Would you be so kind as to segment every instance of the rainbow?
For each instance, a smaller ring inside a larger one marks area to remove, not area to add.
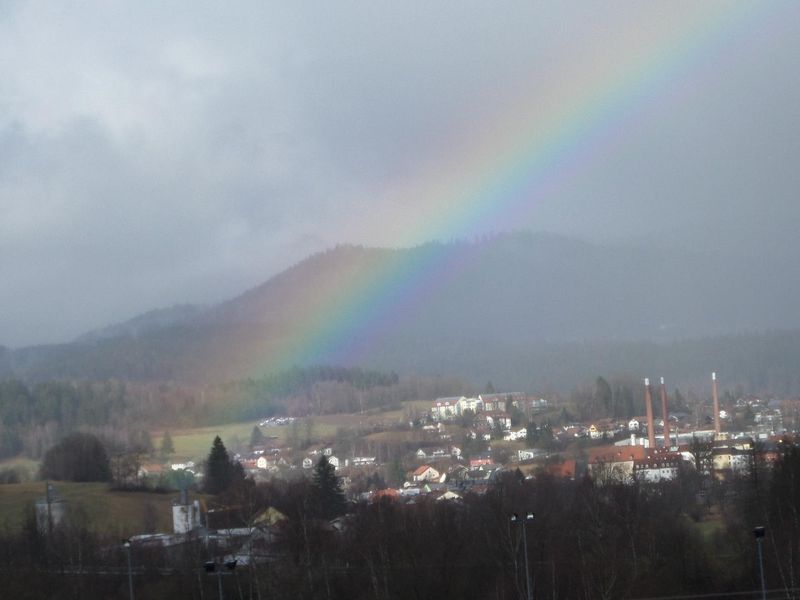
[[[253,340],[241,346],[238,359],[249,363],[253,374],[277,370],[299,364],[352,364],[431,291],[464,265],[466,258],[438,243],[417,245],[427,240],[467,238],[481,232],[507,230],[553,196],[561,185],[612,146],[621,142],[659,102],[668,101],[696,84],[720,53],[766,18],[780,19],[775,9],[769,14],[753,2],[702,3],[694,3],[651,26],[619,35],[608,48],[563,66],[547,83],[545,94],[541,80],[532,83],[515,104],[503,107],[495,121],[482,128],[485,133],[473,139],[453,139],[452,153],[407,183],[392,186],[380,194],[389,205],[398,207],[396,214],[384,215],[380,224],[369,218],[353,220],[343,236],[389,228],[404,245],[417,247],[403,254],[386,250],[383,258],[352,272],[332,274],[316,284],[293,309],[299,326],[270,340]]]

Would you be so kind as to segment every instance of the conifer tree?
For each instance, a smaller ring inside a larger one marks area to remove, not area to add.
[[[340,479],[335,474],[335,468],[331,465],[326,457],[322,456],[316,466],[313,475],[311,489],[312,501],[320,517],[326,519],[331,519],[344,513],[345,509],[345,497],[341,487]]]
[[[265,438],[259,426],[255,425],[252,431],[250,441],[250,447],[253,448],[253,447],[263,445]]]
[[[204,485],[205,491],[210,494],[219,494],[226,490],[230,485],[234,474],[234,470],[228,453],[220,437],[216,436],[214,440],[206,462]]]
[[[166,457],[174,453],[175,452],[172,438],[170,433],[167,429],[164,434],[161,442],[160,451],[161,456]]]

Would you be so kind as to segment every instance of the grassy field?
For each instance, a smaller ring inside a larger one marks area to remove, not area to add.
[[[403,420],[403,409],[384,413],[325,415],[298,419],[295,425],[267,426],[260,429],[265,436],[274,436],[277,443],[284,444],[291,438],[293,427],[301,438],[305,438],[309,420],[311,423],[311,440],[316,441],[332,441],[339,429],[352,429],[367,428],[377,424],[390,425]],[[253,427],[259,424],[255,421],[248,422],[199,428],[170,430],[175,451],[172,458],[200,461],[206,458],[215,436],[219,435],[228,448],[249,444]],[[160,448],[163,431],[154,431],[152,434],[154,446]]]
[[[198,428],[170,430],[175,452],[172,458],[179,459],[203,460],[207,457],[214,439],[218,435],[227,446],[234,446],[237,439],[245,444],[249,442],[253,426],[257,425],[256,421]],[[261,430],[266,435],[280,435],[285,427],[266,427]],[[160,448],[164,431],[152,432],[154,448]]]
[[[66,501],[69,510],[75,519],[86,518],[94,529],[115,534],[122,538],[144,531],[146,521],[155,519],[158,531],[171,531],[171,503],[178,493],[166,494],[109,491],[108,484],[55,482],[57,494]],[[276,437],[275,442],[282,444],[291,439],[293,432],[303,439],[310,429],[312,442],[328,442],[333,440],[340,429],[368,429],[377,425],[389,427],[404,420],[407,409],[427,410],[429,401],[405,402],[403,409],[393,411],[344,415],[327,415],[298,420],[295,425],[269,426],[261,427],[262,434]],[[219,435],[228,447],[246,446],[249,442],[255,421],[187,429],[170,429],[175,451],[169,459],[203,461],[207,456],[215,436]],[[45,482],[30,482],[0,485],[0,524],[15,529],[22,525],[26,508],[45,495]],[[37,475],[39,464],[33,460],[18,458],[0,462],[0,468],[17,468],[32,479]],[[151,432],[155,448],[160,448],[164,430]],[[403,439],[408,435],[404,432],[387,432],[381,435]]]
[[[118,535],[121,539],[137,533],[142,533],[149,514],[153,515],[158,531],[169,533],[172,529],[171,507],[173,498],[177,498],[177,493],[167,494],[110,491],[106,483],[88,483],[54,482],[57,496],[66,501],[67,510],[76,520],[85,519],[94,530]],[[12,529],[17,529],[22,525],[26,507],[45,495],[45,483],[41,481],[18,484],[0,485],[0,523]]]

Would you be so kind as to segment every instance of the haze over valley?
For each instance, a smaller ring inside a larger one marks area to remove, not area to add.
[[[448,268],[434,284],[421,285],[411,294],[394,289],[380,310],[381,333],[355,328],[330,353],[298,355],[296,365],[327,364],[369,367],[420,375],[459,376],[478,384],[492,378],[523,389],[539,386],[565,390],[600,373],[634,373],[651,363],[672,373],[682,385],[700,383],[712,367],[730,373],[733,381],[755,391],[767,384],[790,393],[798,392],[793,351],[799,341],[800,316],[792,307],[798,281],[781,275],[792,271],[790,257],[774,258],[770,264],[695,251],[667,249],[659,244],[595,244],[552,235],[518,233],[498,235],[481,240],[430,244],[415,248],[395,250],[342,246],[312,256],[258,286],[230,300],[208,307],[184,305],[148,313],[127,322],[86,333],[70,344],[4,351],[1,364],[6,373],[32,378],[112,378],[137,381],[151,379],[196,382],[264,375],[292,365],[270,365],[268,347],[291,337],[309,315],[299,308],[308,295],[317,295],[323,314],[342,297],[354,274],[387,270],[392,263],[418,262],[434,252]],[[783,355],[764,352],[764,346],[780,339]]]
[[[800,598],[800,275],[800,168],[800,3],[789,1],[617,2],[443,1],[289,3],[269,1],[47,2],[5,0],[0,9],[0,596],[29,599],[235,598],[288,600],[787,599]]]

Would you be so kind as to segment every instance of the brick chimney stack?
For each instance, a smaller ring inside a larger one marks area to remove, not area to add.
[[[716,372],[712,372],[712,390],[713,404],[714,416],[715,438],[720,436],[721,432],[720,413],[719,403],[718,396],[717,381]]]
[[[645,399],[647,420],[648,438],[648,446],[651,450],[655,448],[655,436],[653,412],[652,399],[652,393],[649,378],[645,378]]]
[[[669,422],[668,405],[666,389],[664,378],[660,377],[660,390],[662,410],[662,415],[664,423],[663,429],[664,437],[664,447],[668,448],[671,446],[669,434]]]

